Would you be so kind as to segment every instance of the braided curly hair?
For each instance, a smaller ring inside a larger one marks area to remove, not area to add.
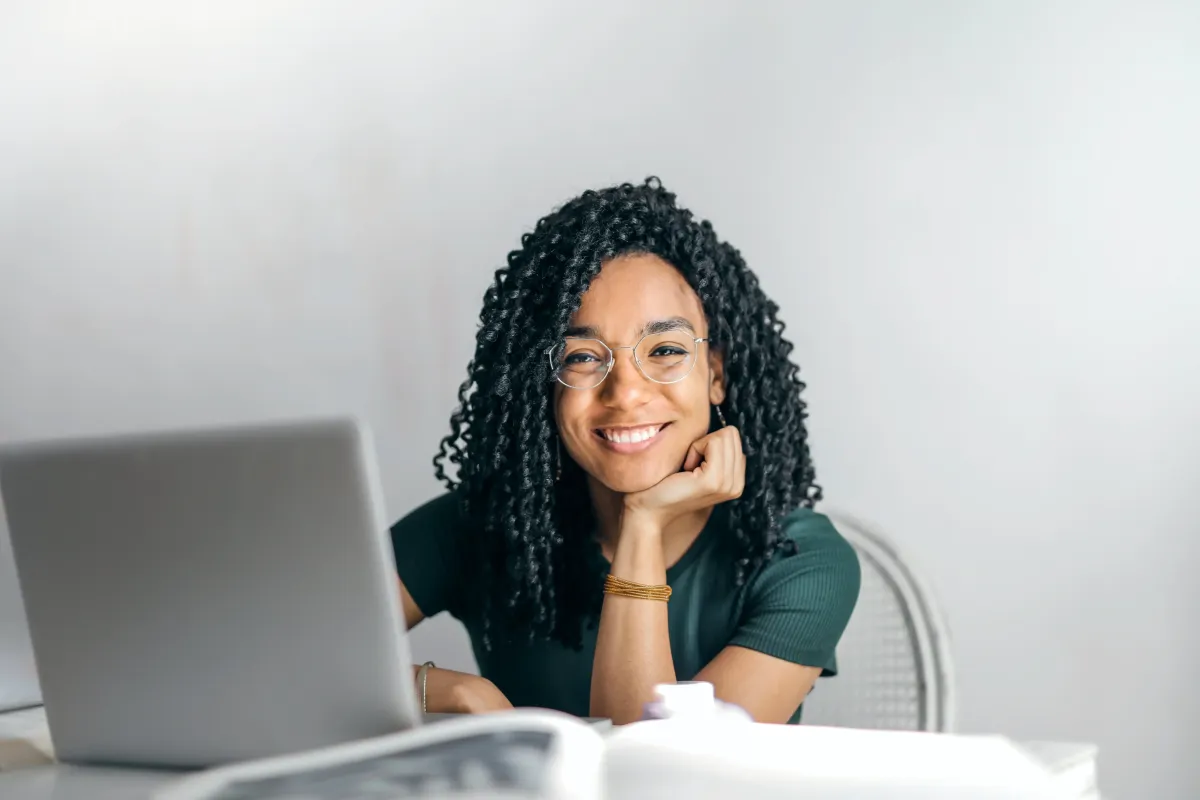
[[[603,562],[596,563],[595,518],[582,470],[561,456],[553,410],[553,375],[545,352],[563,337],[583,295],[607,261],[627,254],[654,254],[677,268],[700,298],[714,340],[725,359],[725,415],[741,432],[746,460],[745,488],[741,498],[729,503],[729,523],[737,556],[730,566],[739,584],[777,551],[790,552],[790,543],[781,533],[781,519],[798,506],[812,506],[821,495],[808,449],[801,381],[775,304],[765,295],[737,249],[719,239],[708,221],[697,221],[653,176],[640,185],[627,184],[584,193],[540,220],[497,272],[484,300],[474,356],[458,393],[459,404],[434,459],[435,475],[460,497],[467,518],[465,552],[471,554],[470,606],[482,622],[484,647],[491,647],[492,633],[499,630],[580,648],[584,623],[595,624],[602,598]]]

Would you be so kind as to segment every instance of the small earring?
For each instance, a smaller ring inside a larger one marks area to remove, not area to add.
[[[722,428],[726,427],[727,423],[723,413],[719,405],[714,404],[713,408],[716,412],[719,421]]]
[[[561,440],[556,436],[556,464],[555,483],[561,481],[562,473],[562,453]]]

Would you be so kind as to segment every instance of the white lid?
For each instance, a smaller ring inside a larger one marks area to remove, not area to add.
[[[657,700],[668,714],[710,713],[716,708],[713,684],[702,681],[685,681],[672,684],[656,684],[655,691]]]

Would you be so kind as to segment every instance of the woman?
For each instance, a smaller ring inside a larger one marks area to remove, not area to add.
[[[758,721],[798,721],[800,705],[819,675],[836,673],[834,650],[857,600],[860,572],[854,551],[812,506],[820,498],[807,443],[802,386],[776,311],[740,255],[653,179],[585,193],[539,221],[508,259],[485,296],[476,350],[434,469],[450,491],[398,521],[392,535],[407,624],[448,609],[468,629],[482,677],[428,667],[419,677],[428,711],[476,712],[533,705],[626,722],[639,718],[657,683],[694,679],[712,682],[718,697],[742,706]]]

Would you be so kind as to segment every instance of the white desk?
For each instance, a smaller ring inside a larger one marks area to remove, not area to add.
[[[26,768],[0,774],[0,800],[150,800],[156,791],[179,775],[172,773],[51,765]]]
[[[178,776],[174,774],[98,768],[51,765],[26,768],[0,774],[0,800],[148,800],[157,789]]]
[[[138,800],[149,797],[155,789],[175,777],[174,773],[160,773],[110,769],[61,766],[52,761],[52,750],[43,709],[37,708],[0,714],[0,800]]]
[[[0,772],[0,800],[149,800],[158,789],[179,777],[182,773],[57,765],[43,757],[41,764]],[[651,788],[645,781],[661,783],[667,758],[647,752],[651,762],[640,768],[635,760],[619,762],[628,766],[629,770],[609,774],[609,782],[620,784],[624,778],[638,775],[634,782],[640,791]],[[1055,761],[1060,759],[1065,764],[1079,762],[1065,756],[1082,756],[1090,759],[1094,769],[1095,749],[1082,746],[1042,744],[1031,748],[1046,766],[1057,772]],[[4,743],[5,735],[12,741],[14,731],[34,732],[34,741],[39,741],[37,713],[24,712],[24,717],[0,716],[0,746]],[[810,740],[810,744],[826,747],[830,754],[844,754],[856,748],[836,744],[837,739],[851,732],[839,733],[839,729],[828,729],[821,739]],[[707,789],[717,792],[711,796],[738,794],[733,784],[719,788],[710,782],[696,796],[706,795]],[[736,756],[737,764],[745,764],[754,772],[754,757],[748,753]],[[661,797],[676,797],[672,786],[653,786]],[[742,781],[738,774],[726,772],[723,783]],[[698,772],[684,763],[678,776]],[[1076,793],[1065,795],[1063,799],[1099,796]],[[686,752],[674,754],[688,762],[691,746]],[[627,729],[616,729],[614,741],[621,739],[620,731]]]

